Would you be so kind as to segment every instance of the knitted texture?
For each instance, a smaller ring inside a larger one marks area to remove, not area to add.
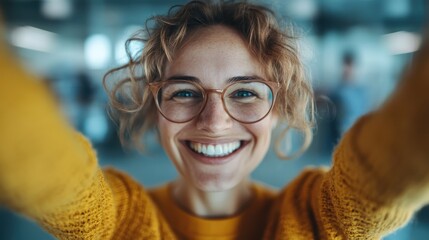
[[[32,76],[25,73],[0,44],[0,63],[1,69],[0,94],[0,203],[34,219],[59,239],[177,239],[161,212],[152,201],[146,190],[126,175],[112,169],[101,171],[97,164],[95,152],[83,137],[74,133],[59,113],[54,100],[42,85],[34,81]],[[429,49],[423,49],[416,62],[406,75],[400,89],[380,110],[363,118],[348,132],[335,151],[332,169],[308,169],[277,194],[271,208],[263,239],[378,239],[406,223],[414,212],[429,202],[429,163],[428,159],[429,129],[426,125],[429,121],[429,96],[426,92],[429,87]]]
[[[110,239],[115,229],[116,217],[115,209],[113,205],[111,190],[108,187],[101,171],[97,171],[97,173],[92,184],[77,195],[74,200],[64,205],[50,211],[51,213],[40,214],[36,218],[46,230],[59,239]]]
[[[128,176],[112,169],[107,169],[105,172],[109,183],[113,191],[116,208],[117,217],[115,233],[112,239],[160,239],[171,240],[176,239],[163,217],[155,207],[148,195],[141,185],[134,181]]]
[[[252,183],[250,189],[253,195],[252,199],[241,209],[232,216],[225,218],[206,218],[196,217],[180,207],[172,196],[173,184],[168,183],[149,190],[148,192],[153,201],[165,217],[175,234],[180,239],[205,240],[234,240],[238,239],[255,240],[262,240],[264,232],[269,219],[269,210],[276,195],[274,190],[267,187],[259,183]]]

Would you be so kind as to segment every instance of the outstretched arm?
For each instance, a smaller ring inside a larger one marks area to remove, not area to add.
[[[324,225],[331,229],[342,229],[332,234],[355,239],[367,239],[378,238],[392,231],[406,223],[413,213],[429,202],[429,55],[429,39],[426,38],[420,50],[415,56],[413,62],[407,70],[397,90],[381,109],[363,118],[347,133],[335,152],[333,168],[322,181],[322,188],[318,204],[323,206],[319,213]]]
[[[4,44],[0,40],[0,203],[7,206],[40,222],[49,231],[59,238],[106,239],[113,234],[115,213],[111,192],[98,166],[95,154],[88,142],[68,126],[67,122],[62,118],[53,99],[41,83],[33,76],[24,71]]]

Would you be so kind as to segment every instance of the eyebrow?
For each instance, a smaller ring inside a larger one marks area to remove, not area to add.
[[[186,80],[194,82],[202,82],[196,77],[184,75],[174,75],[166,79],[169,81],[172,80]]]
[[[231,83],[236,82],[248,80],[262,80],[262,78],[256,75],[253,75],[249,76],[237,76],[227,79],[227,83]]]
[[[264,79],[256,75],[251,75],[249,76],[236,76],[229,78],[228,78],[226,82],[229,83],[238,82],[248,80],[262,80]],[[175,75],[168,78],[166,79],[169,80],[187,80],[189,81],[201,83],[201,80],[198,78],[193,76],[183,75]]]

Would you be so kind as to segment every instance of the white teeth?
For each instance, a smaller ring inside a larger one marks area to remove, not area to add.
[[[209,145],[207,148],[207,155],[211,155],[209,156],[215,155],[215,149],[213,145]]]
[[[240,145],[240,141],[235,141],[237,142],[233,142],[224,144],[219,144],[213,145],[211,144],[207,145],[199,143],[190,142],[190,147],[195,151],[209,157],[220,157],[228,155],[239,148],[241,144]]]
[[[216,145],[214,151],[215,149],[215,154],[218,155],[223,155],[223,147],[220,145]]]

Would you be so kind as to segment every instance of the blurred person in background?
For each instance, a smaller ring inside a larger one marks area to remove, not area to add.
[[[416,211],[429,202],[429,165],[428,158],[429,130],[426,125],[429,120],[428,95],[429,44],[427,40],[404,77],[400,87],[382,108],[362,118],[345,134],[335,151],[333,168],[307,169],[291,183],[278,192],[249,179],[249,175],[263,159],[268,149],[272,130],[282,125],[302,131],[306,138],[303,149],[310,143],[314,112],[312,90],[306,79],[294,42],[296,38],[281,30],[271,11],[263,7],[246,3],[213,3],[194,1],[153,19],[155,23],[141,39],[137,34],[129,41],[144,41],[145,47],[139,56],[131,58],[128,64],[112,70],[106,74],[105,83],[110,95],[111,110],[119,125],[119,132],[124,143],[133,142],[137,145],[145,131],[156,128],[163,147],[180,174],[177,180],[153,189],[146,189],[126,174],[115,169],[100,169],[95,152],[86,138],[72,129],[60,115],[50,94],[29,74],[19,66],[4,44],[0,45],[0,63],[2,74],[0,85],[0,203],[35,220],[58,239],[375,239],[379,239],[404,225]],[[122,79],[116,77],[123,71],[130,74]],[[287,158],[282,149],[278,149],[279,157]]]
[[[356,75],[357,68],[356,65],[356,56],[350,51],[346,51],[343,55],[342,60],[341,73],[341,77],[331,96],[334,106],[334,113],[331,130],[332,131],[333,141],[336,144],[344,133],[362,116],[370,110],[370,102],[368,90],[359,80]]]
[[[82,109],[82,114],[80,114],[80,118],[78,121],[77,126],[78,130],[84,132],[85,126],[85,119],[87,119],[89,110],[94,100],[96,90],[91,81],[91,80],[88,75],[83,72],[79,72],[76,77],[77,83],[77,90],[76,99],[80,109]]]

